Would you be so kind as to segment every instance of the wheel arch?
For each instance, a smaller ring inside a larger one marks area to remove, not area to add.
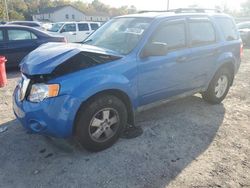
[[[227,69],[229,72],[231,76],[230,85],[231,86],[232,86],[234,79],[235,71],[235,67],[233,61],[227,61],[223,63],[217,70],[215,74],[219,71],[223,69]]]
[[[130,124],[134,125],[134,111],[133,104],[131,100],[127,94],[123,91],[118,89],[105,89],[107,90],[100,91],[91,96],[87,99],[81,103],[80,107],[78,108],[74,121],[73,130],[73,134],[75,134],[76,127],[75,127],[77,119],[79,118],[79,112],[86,106],[96,98],[105,95],[112,95],[118,98],[125,104],[128,114],[128,124]]]

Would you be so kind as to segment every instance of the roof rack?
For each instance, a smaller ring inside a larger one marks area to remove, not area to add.
[[[182,13],[211,13],[209,12],[218,13],[222,13],[222,11],[218,9],[212,9],[196,8],[180,8],[176,9],[162,10],[152,11],[154,10],[149,11],[151,10],[147,11],[140,11],[139,13],[157,12],[167,12]]]

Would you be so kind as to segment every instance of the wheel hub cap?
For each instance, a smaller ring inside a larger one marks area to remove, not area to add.
[[[97,112],[93,117],[90,123],[89,129],[89,133],[91,137],[94,141],[100,142],[104,142],[114,136],[117,131],[118,128],[119,118],[118,114],[116,110],[111,108],[106,108]]]
[[[218,79],[215,89],[215,95],[217,98],[221,98],[225,93],[227,89],[228,85],[228,80],[227,76],[223,75]]]

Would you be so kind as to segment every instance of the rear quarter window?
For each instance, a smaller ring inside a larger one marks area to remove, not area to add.
[[[231,19],[227,18],[216,18],[218,24],[221,29],[226,41],[238,40],[239,38],[236,25],[234,23]]]
[[[99,28],[98,24],[94,23],[91,23],[90,25],[92,30],[97,30]]]

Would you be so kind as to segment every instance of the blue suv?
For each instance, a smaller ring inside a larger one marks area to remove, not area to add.
[[[162,103],[163,101],[200,93],[205,101],[215,104],[220,103],[226,96],[240,65],[242,50],[242,43],[234,21],[231,17],[222,13],[202,10],[196,11],[178,9],[166,12],[148,12],[117,17],[106,23],[90,36],[81,44],[71,44],[49,43],[41,46],[25,57],[21,64],[22,79],[15,89],[13,96],[13,106],[15,114],[25,128],[33,132],[63,138],[74,136],[87,149],[93,151],[103,150],[115,143],[128,124],[134,125],[134,113]]]

